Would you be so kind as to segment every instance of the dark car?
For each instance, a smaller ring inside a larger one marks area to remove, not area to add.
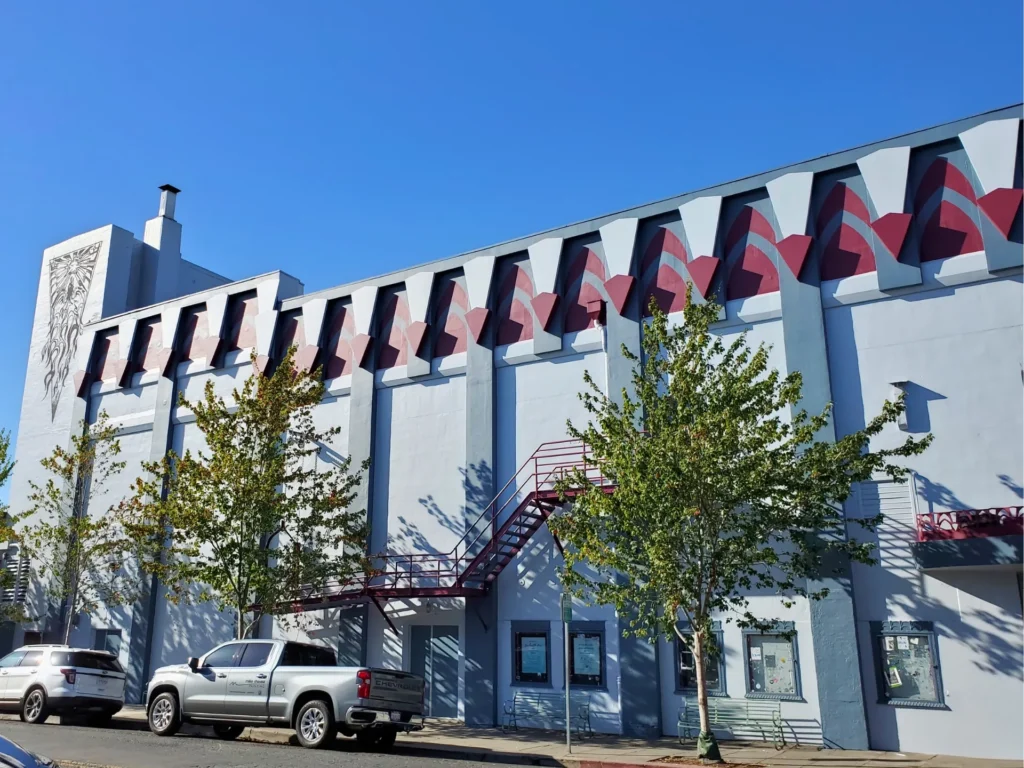
[[[14,742],[0,735],[0,768],[57,768],[57,763],[50,759],[27,751]]]

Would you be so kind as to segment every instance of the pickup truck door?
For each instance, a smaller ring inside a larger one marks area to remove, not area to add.
[[[218,716],[224,714],[224,703],[227,687],[227,679],[229,671],[238,664],[246,645],[243,641],[223,645],[210,652],[201,662],[200,666],[195,673],[186,676],[183,706],[184,713],[189,716]]]
[[[274,642],[248,642],[238,664],[227,671],[227,686],[223,713],[232,718],[242,718],[263,721],[268,718],[268,700],[270,680],[274,664]]]

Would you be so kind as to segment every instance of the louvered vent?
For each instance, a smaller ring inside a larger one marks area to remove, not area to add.
[[[3,554],[2,566],[10,578],[8,587],[0,591],[0,601],[8,603],[23,603],[27,593],[29,577],[29,565],[27,559],[22,557],[18,546],[10,546]]]

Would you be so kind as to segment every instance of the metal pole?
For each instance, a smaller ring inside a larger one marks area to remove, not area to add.
[[[569,624],[563,621],[565,672],[565,708],[566,730],[566,742],[567,750],[571,755],[571,731],[570,708],[570,685],[569,638]]]

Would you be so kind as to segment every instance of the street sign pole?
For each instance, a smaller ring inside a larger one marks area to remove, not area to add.
[[[564,663],[565,703],[566,743],[568,753],[571,753],[570,684],[570,652],[569,629],[572,618],[572,602],[570,594],[563,594],[561,602],[564,642]]]

